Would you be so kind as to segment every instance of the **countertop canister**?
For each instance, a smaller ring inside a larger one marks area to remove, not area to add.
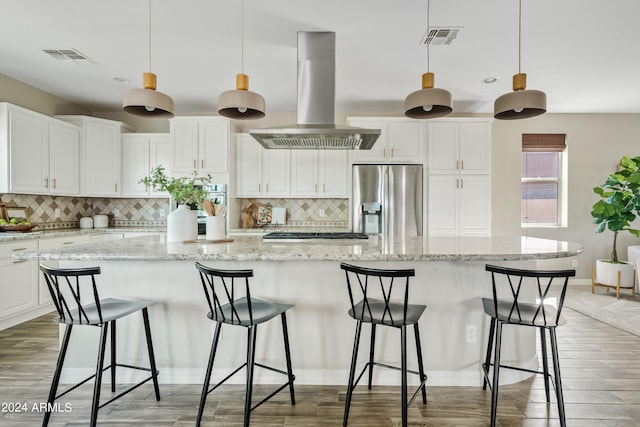
[[[88,229],[93,228],[93,222],[94,222],[92,217],[82,217],[79,222],[79,227],[82,229]]]
[[[106,215],[94,215],[93,218],[93,227],[96,228],[107,228],[108,226],[108,216]]]

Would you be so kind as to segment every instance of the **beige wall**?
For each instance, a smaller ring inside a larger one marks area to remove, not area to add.
[[[592,265],[595,259],[610,257],[613,234],[609,232],[597,234],[590,213],[591,207],[598,199],[591,189],[603,183],[607,175],[614,171],[619,160],[623,155],[640,156],[640,114],[547,114],[536,118],[516,121],[493,121],[493,150],[492,199],[493,215],[492,228],[494,236],[507,235],[523,235],[577,242],[584,246],[584,252],[578,258],[577,277],[583,279],[590,279]],[[568,228],[520,229],[520,158],[522,133],[567,133],[568,169]],[[640,240],[627,233],[623,233],[618,238],[618,254],[621,259],[626,259],[626,247],[631,244],[640,244]],[[571,268],[571,261],[565,260],[557,265]]]

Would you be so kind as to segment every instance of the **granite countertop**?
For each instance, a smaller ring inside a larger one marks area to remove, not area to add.
[[[119,227],[97,228],[82,229],[78,228],[39,230],[35,229],[29,232],[0,232],[0,243],[15,241],[57,237],[64,236],[90,234],[110,233],[133,232],[159,232],[166,233],[166,227],[150,226],[135,226],[131,227]]]
[[[233,242],[221,243],[166,243],[164,235],[138,237],[99,243],[92,243],[63,248],[28,252],[17,252],[12,256],[16,259],[66,260],[96,260],[167,261],[179,260],[198,261],[501,261],[563,258],[580,254],[583,249],[581,244],[528,237],[392,237],[372,236],[366,240],[307,240],[298,242],[265,240],[260,236],[233,236]]]

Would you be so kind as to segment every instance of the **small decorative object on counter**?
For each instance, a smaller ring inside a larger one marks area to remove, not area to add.
[[[109,220],[107,215],[94,215],[93,218],[93,227],[96,228],[107,228]]]
[[[198,233],[197,220],[197,216],[196,212],[191,210],[187,204],[181,204],[167,216],[167,242],[171,243],[178,242],[182,242],[186,240],[190,240],[197,239]]]
[[[91,217],[81,217],[79,223],[79,227],[82,229],[88,229],[93,228],[93,218]]]
[[[225,231],[224,216],[208,216],[206,219],[206,240],[220,240],[226,237]]]

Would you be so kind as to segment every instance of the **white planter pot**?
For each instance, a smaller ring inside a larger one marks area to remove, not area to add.
[[[620,272],[620,287],[634,287],[634,274],[635,266],[631,263],[627,262],[615,263],[610,262],[610,260],[598,259],[600,260],[596,260],[596,268],[595,279],[596,283],[614,286],[614,287],[618,285],[618,272]]]
[[[167,217],[167,242],[182,242],[186,240],[195,240],[198,236],[198,231],[197,216],[196,212],[191,210],[187,205],[179,205],[177,209],[169,213]]]

